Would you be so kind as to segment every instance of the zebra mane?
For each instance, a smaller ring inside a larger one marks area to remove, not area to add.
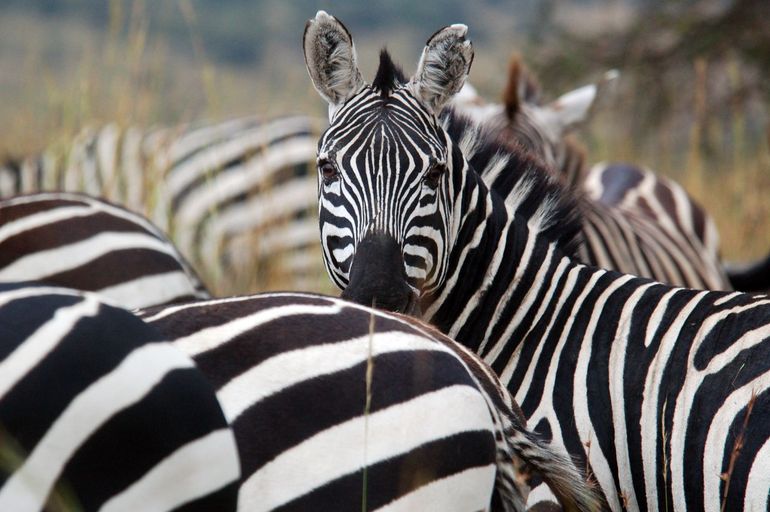
[[[379,66],[375,77],[372,83],[372,87],[380,91],[382,97],[387,98],[395,88],[406,82],[406,77],[401,67],[394,63],[387,49],[383,48],[380,53]]]
[[[534,228],[556,244],[568,255],[575,255],[581,242],[582,223],[579,195],[553,178],[540,160],[520,146],[501,142],[495,132],[448,108],[442,112],[441,119],[444,128],[463,153],[473,171],[477,173],[493,193],[501,197],[509,208],[528,221],[530,228]]]

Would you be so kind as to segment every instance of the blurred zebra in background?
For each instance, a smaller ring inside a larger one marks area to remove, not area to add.
[[[63,188],[101,195],[145,214],[171,235],[172,239],[221,295],[273,288],[328,290],[328,283],[322,276],[317,213],[318,183],[314,176],[316,139],[327,122],[304,115],[263,121],[249,118],[142,132],[134,128],[122,131],[113,125],[97,130],[84,130],[65,154],[51,150],[40,156],[0,166],[0,195],[34,190]],[[543,160],[561,181],[585,197],[578,202],[583,220],[583,235],[578,254],[584,262],[681,286],[727,290],[759,282],[753,289],[770,287],[770,260],[744,269],[733,267],[728,278],[720,260],[718,233],[713,219],[676,183],[637,166],[600,164],[588,169],[585,153],[568,133],[587,118],[597,99],[607,92],[617,73],[609,72],[600,82],[568,92],[552,102],[542,106],[540,87],[517,57],[509,65],[509,78],[502,104],[487,104],[467,84],[451,105],[489,131],[496,132],[503,143],[524,147]],[[492,169],[483,178],[504,195],[507,178],[499,176],[491,162],[473,162],[475,167]]]
[[[254,117],[235,119],[217,123],[201,123],[142,131],[136,128],[121,129],[115,125],[84,129],[70,144],[54,145],[40,155],[20,160],[8,160],[0,169],[0,197],[43,190],[80,191],[112,201],[144,214],[170,235],[181,251],[220,292],[237,293],[287,283],[290,287],[316,289],[323,286],[317,230],[317,185],[312,171],[317,137],[326,122],[306,116],[288,116],[265,121]]]
[[[28,284],[0,284],[0,425],[2,432],[0,476],[0,510],[19,512],[45,510],[236,510],[239,465],[236,443],[211,386],[186,355],[163,339],[159,332],[126,311],[101,303],[94,294],[83,294],[73,290]]]
[[[43,192],[0,200],[0,282],[35,281],[85,291],[97,292],[103,300],[130,309],[207,298],[211,296],[194,271],[162,232],[142,216],[101,200],[77,193],[59,192]]]
[[[569,459],[555,453],[529,432],[517,406],[492,371],[471,352],[421,322],[328,297],[291,292],[206,301],[139,311],[139,316],[190,355],[217,390],[217,395],[238,442],[243,475],[238,506],[244,510],[369,510],[410,511],[524,510],[531,479],[545,480],[567,510],[599,510],[598,498]]]
[[[524,66],[517,55],[509,61],[508,78],[501,104],[487,103],[471,90],[463,94],[457,110],[471,117],[497,136],[499,142],[515,149],[521,146],[538,157],[558,180],[584,197],[578,202],[583,220],[583,240],[579,254],[583,261],[600,267],[652,278],[665,283],[703,289],[731,290],[734,286],[721,263],[718,231],[712,217],[675,182],[639,166],[624,164],[599,164],[589,167],[584,149],[570,136],[570,132],[587,119],[598,100],[610,90],[618,74],[611,70],[595,84],[586,85],[543,105],[541,91],[536,79]],[[496,189],[496,175],[484,179]],[[473,166],[482,170],[487,163],[474,161]]]

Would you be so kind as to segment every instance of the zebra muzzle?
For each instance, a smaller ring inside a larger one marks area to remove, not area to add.
[[[342,293],[342,298],[364,305],[416,316],[420,313],[418,291],[408,283],[400,246],[392,236],[378,233],[368,235],[358,244],[351,266],[349,284]]]

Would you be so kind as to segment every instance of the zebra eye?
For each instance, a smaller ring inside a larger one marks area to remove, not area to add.
[[[424,179],[426,184],[430,187],[434,189],[438,187],[439,181],[442,176],[448,171],[445,165],[441,163],[435,163],[426,173]]]
[[[319,171],[322,179],[325,183],[329,183],[333,181],[337,178],[339,174],[335,166],[329,161],[323,161],[319,163]]]

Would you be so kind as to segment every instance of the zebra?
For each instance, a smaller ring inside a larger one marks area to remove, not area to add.
[[[241,293],[270,287],[281,281],[296,289],[320,289],[322,272],[316,229],[314,176],[315,142],[326,122],[307,115],[292,115],[267,120],[251,117],[144,130],[134,127],[122,128],[112,123],[100,128],[85,127],[70,144],[55,144],[41,154],[18,160],[10,159],[0,166],[0,197],[49,190],[77,191],[105,198],[147,216],[173,239],[181,251],[216,287],[217,293]]]
[[[487,104],[476,95],[465,93],[466,99],[458,103],[459,110],[498,135],[499,143],[516,147],[522,145],[543,160],[546,168],[561,181],[583,196],[579,205],[583,215],[583,240],[579,252],[580,260],[593,265],[650,278],[673,285],[731,291],[741,277],[728,274],[721,261],[718,231],[714,219],[677,183],[641,166],[606,162],[588,166],[585,152],[569,135],[571,130],[586,119],[598,99],[611,88],[618,75],[614,70],[607,72],[597,83],[584,86],[565,94],[544,106],[541,101],[541,92],[535,78],[522,63],[517,55],[509,61],[508,78],[501,104]],[[487,180],[494,189],[495,180]],[[484,162],[476,166],[483,169]]]
[[[0,289],[0,428],[3,442],[0,448],[0,510],[18,512],[44,510],[236,510],[239,469],[237,446],[210,383],[195,368],[191,359],[163,339],[160,333],[125,310],[102,303],[95,294],[31,283],[2,283]]]
[[[0,201],[0,282],[19,281],[36,281],[68,288],[97,292],[104,300],[129,309],[200,299],[210,298],[210,294],[191,267],[161,231],[142,216],[102,200],[77,193],[49,192],[17,196]]]
[[[320,228],[325,264],[333,282],[343,290],[343,298],[396,311],[416,310],[439,330],[481,355],[508,388],[535,430],[577,458],[593,475],[612,510],[687,509],[766,510],[770,504],[770,304],[767,296],[678,288],[585,265],[571,256],[581,229],[574,198],[527,154],[504,152],[493,158],[513,183],[506,198],[489,189],[460,149],[477,147],[477,130],[453,139],[444,127],[455,120],[437,118],[447,100],[460,89],[474,56],[465,25],[445,26],[428,40],[413,78],[408,81],[383,51],[375,79],[370,85],[361,78],[350,33],[337,19],[321,11],[306,26],[303,45],[308,72],[317,91],[329,103],[330,125],[318,142]]]
[[[136,314],[189,355],[217,390],[217,396],[237,439],[243,475],[239,493],[239,510],[524,510],[530,474],[541,475],[561,499],[565,510],[598,510],[601,503],[570,459],[554,453],[527,430],[517,406],[489,368],[471,352],[426,325],[406,317],[381,312],[327,296],[284,292],[210,300],[141,310]]]

